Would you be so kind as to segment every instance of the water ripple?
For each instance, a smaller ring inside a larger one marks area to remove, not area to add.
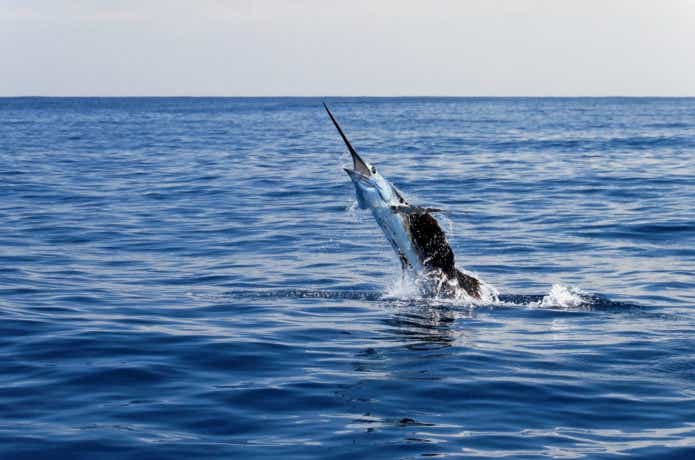
[[[214,98],[71,99],[19,98],[0,101],[0,458],[62,458],[413,458],[422,456],[476,458],[689,458],[695,456],[694,326],[695,220],[695,103],[693,99],[330,98],[329,102],[357,148],[416,203],[446,208],[441,218],[459,263],[499,289],[500,303],[482,304],[414,297],[399,277],[399,264],[370,216],[355,210],[353,191],[341,168],[350,161],[317,99],[267,98],[256,99]]]

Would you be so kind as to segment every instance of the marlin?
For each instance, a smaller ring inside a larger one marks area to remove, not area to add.
[[[436,297],[467,297],[477,300],[495,300],[497,296],[493,288],[470,274],[464,273],[455,267],[455,257],[445,235],[433,214],[443,210],[435,208],[416,206],[409,203],[401,192],[378,172],[375,166],[364,160],[356,151],[326,104],[323,105],[350,153],[353,163],[353,169],[344,168],[355,187],[358,206],[362,209],[369,209],[401,262],[403,271],[414,279],[423,294]]]

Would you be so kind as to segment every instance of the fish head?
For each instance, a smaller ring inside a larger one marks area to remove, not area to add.
[[[352,169],[345,168],[355,187],[359,206],[364,209],[387,207],[399,204],[403,204],[405,202],[401,194],[377,171],[376,167],[365,161],[357,152],[350,142],[325,102],[323,105],[329,116],[342,138],[350,153],[353,163]]]
[[[356,192],[358,204],[362,209],[370,209],[388,207],[398,204],[400,198],[395,191],[394,187],[377,171],[376,167],[366,162],[355,153],[353,155],[353,169],[345,168],[346,172],[352,181]]]

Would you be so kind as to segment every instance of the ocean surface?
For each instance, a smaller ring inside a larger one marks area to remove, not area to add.
[[[460,266],[474,272],[500,292],[501,302],[485,305],[418,297],[400,275],[400,264],[370,214],[356,208],[354,189],[342,169],[351,160],[317,98],[0,98],[0,459],[250,459],[581,458],[695,458],[695,99],[373,98],[326,98],[357,150],[417,204],[445,208],[439,217]]]

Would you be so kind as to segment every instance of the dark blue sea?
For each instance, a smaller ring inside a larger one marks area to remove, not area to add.
[[[351,159],[317,98],[0,98],[0,459],[281,459],[550,458],[695,458],[695,99],[371,98],[326,98],[356,148],[415,203],[446,209],[439,217],[460,265],[499,290],[501,301],[489,305],[420,297],[400,278],[400,264],[371,215],[356,208],[354,189],[343,169]]]

